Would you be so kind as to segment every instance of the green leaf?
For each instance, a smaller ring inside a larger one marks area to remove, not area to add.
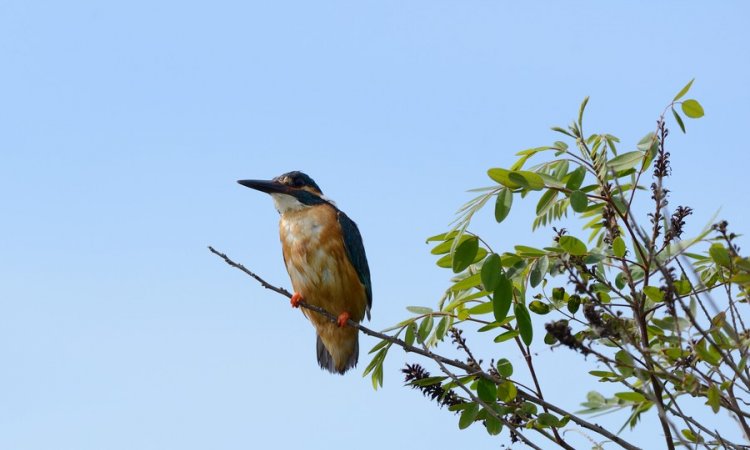
[[[561,181],[554,177],[543,173],[539,173],[538,175],[544,180],[545,184],[545,186],[549,187],[558,188],[560,189],[565,187],[565,184]]]
[[[405,333],[404,341],[409,345],[413,345],[416,335],[416,328],[417,330],[416,324],[412,322],[412,323],[407,326]]]
[[[567,236],[561,236],[558,243],[563,250],[572,255],[578,256],[585,255],[587,251],[585,244],[574,236]]]
[[[538,415],[536,421],[537,424],[543,427],[558,427],[559,423],[558,419],[554,415],[547,413],[543,412]]]
[[[513,367],[510,361],[506,358],[502,358],[498,360],[496,365],[498,373],[504,378],[510,377],[513,373]]]
[[[682,429],[681,432],[682,434],[688,441],[693,442],[702,442],[703,440],[700,435],[697,435],[693,433],[690,429]]]
[[[480,273],[476,273],[460,280],[450,287],[450,291],[457,292],[469,290],[480,285],[481,281],[480,277]]]
[[[482,400],[486,402],[495,402],[497,395],[497,389],[495,384],[491,381],[484,378],[479,378],[477,386],[477,391],[478,397]]]
[[[595,391],[589,391],[587,394],[587,404],[592,406],[594,405],[603,406],[606,402],[606,398],[601,394]]]
[[[694,347],[694,348],[700,359],[714,366],[719,366],[721,362],[721,356],[716,349],[712,346],[707,346],[705,339],[701,339]]]
[[[675,109],[671,108],[674,117],[682,132],[684,133],[686,132],[684,124],[682,119]]]
[[[570,198],[570,202],[572,209],[576,212],[584,212],[588,205],[588,200],[587,196],[581,190],[576,190],[571,193]]]
[[[492,415],[488,412],[484,422],[485,427],[488,433],[493,436],[499,435],[502,431],[503,424],[496,417]]]
[[[603,283],[595,283],[590,286],[591,290],[595,292],[610,292],[611,290],[607,284]]]
[[[612,247],[614,255],[620,258],[624,257],[626,252],[626,246],[624,241],[621,236],[617,236],[619,237],[616,237],[612,244]]]
[[[490,331],[502,326],[503,325],[499,325],[503,322],[492,322],[488,324],[481,327],[476,331],[481,332],[485,332]]]
[[[688,82],[677,94],[672,101],[676,101],[675,102],[681,98],[688,92],[692,85],[695,79],[694,78]]]
[[[529,415],[536,415],[538,411],[538,410],[537,406],[533,403],[526,401],[521,405],[521,410],[524,414]]]
[[[475,420],[477,416],[478,412],[478,406],[476,403],[472,403],[462,411],[461,415],[459,419],[459,428],[464,429],[470,426]]]
[[[715,315],[711,320],[712,327],[714,327],[718,328],[723,327],[726,322],[726,313],[723,311]]]
[[[449,253],[451,249],[454,245],[454,238],[450,238],[435,246],[431,251],[432,254],[436,255]],[[462,242],[472,237],[469,235],[462,235],[459,242]]]
[[[513,299],[512,282],[503,273],[499,277],[493,296],[492,301],[493,310],[496,321],[502,321],[506,317]]]
[[[406,309],[410,312],[414,313],[415,314],[429,314],[433,312],[432,308],[427,307],[417,306],[407,306]]]
[[[572,191],[578,190],[581,186],[585,177],[586,172],[585,167],[581,166],[571,172],[568,176],[568,180],[565,186],[568,189]]]
[[[456,230],[453,231],[436,235],[427,238],[426,243],[432,242],[435,241],[444,241],[449,239],[453,239],[458,233]]]
[[[616,172],[624,171],[635,167],[638,163],[642,162],[644,155],[643,151],[633,151],[621,154],[614,158],[608,161],[608,167]]]
[[[514,264],[509,268],[505,272],[507,278],[512,279],[517,276],[526,269],[527,265],[525,260],[520,260]],[[504,266],[506,263],[504,260]]]
[[[720,391],[717,385],[712,383],[709,388],[707,394],[707,401],[705,404],[710,406],[714,413],[718,413],[720,408],[720,402],[721,398]]]
[[[538,286],[541,282],[546,274],[549,265],[549,261],[546,255],[533,262],[530,273],[529,278],[529,282],[532,287]]]
[[[615,355],[615,359],[618,363],[616,366],[617,368],[623,376],[628,377],[632,375],[634,371],[633,366],[634,362],[632,356],[624,350],[619,350]]]
[[[619,272],[621,273],[618,273],[615,279],[615,286],[619,289],[623,289],[626,284],[626,282],[625,277],[623,272]]]
[[[559,192],[558,190],[548,189],[541,197],[537,205],[536,210],[536,214],[540,215],[544,213],[549,209],[556,198]]]
[[[572,314],[575,314],[578,310],[580,306],[581,302],[581,300],[580,296],[576,295],[571,295],[568,300],[567,307],[568,311]]]
[[[377,390],[378,388],[383,386],[383,367],[382,363],[376,367],[373,371],[371,377],[372,385],[374,390]]]
[[[659,287],[653,286],[647,286],[642,289],[645,295],[651,300],[655,302],[660,302],[664,300],[664,293]]]
[[[451,268],[453,263],[453,257],[451,254],[447,254],[442,257],[436,261],[436,263],[439,267],[446,268]]]
[[[589,100],[589,96],[586,96],[582,102],[582,103],[579,110],[578,121],[579,127],[582,128],[582,122],[585,108]]]
[[[551,127],[551,130],[564,134],[572,138],[576,138],[576,136],[560,127]]]
[[[689,281],[684,279],[682,280],[678,280],[674,282],[674,286],[678,294],[681,296],[687,295],[692,289],[692,287]]]
[[[444,316],[438,323],[438,324],[435,331],[435,338],[438,340],[442,340],[444,337],[447,331],[448,327],[448,316]]]
[[[533,331],[531,319],[528,311],[525,306],[521,303],[516,303],[514,307],[514,312],[516,316],[516,319],[522,340],[527,346],[530,345],[533,339]]]
[[[590,374],[597,377],[608,378],[617,378],[618,376],[615,372],[606,371],[593,370],[588,372]]]
[[[513,194],[511,190],[507,188],[503,188],[497,195],[495,209],[495,218],[498,223],[502,222],[508,215],[511,209],[513,197]]]
[[[683,112],[687,117],[692,118],[698,118],[703,117],[704,113],[703,108],[697,100],[693,99],[689,99],[682,102],[681,107]]]
[[[478,240],[474,235],[472,237],[460,243],[456,249],[455,253],[453,256],[452,268],[454,273],[459,273],[466,269],[469,265],[473,263],[479,249],[478,244],[479,246]]]
[[[640,150],[644,152],[651,152],[658,149],[658,144],[659,140],[654,132],[649,132],[638,142],[637,147]]]
[[[516,153],[516,155],[520,156],[521,155],[526,155],[531,156],[537,153],[543,151],[556,149],[554,147],[544,146],[541,147],[537,147],[523,150]]]
[[[491,179],[504,186],[511,189],[516,189],[522,186],[512,181],[509,176],[511,172],[505,169],[499,168],[492,168],[487,171],[488,175]]]
[[[544,315],[549,313],[550,309],[549,305],[538,300],[535,300],[530,303],[528,308],[533,312],[540,315]]]
[[[382,348],[379,352],[375,354],[370,362],[363,372],[363,377],[366,376],[379,365],[382,365],[388,350],[388,348]]]
[[[546,252],[543,250],[528,246],[521,245],[517,245],[513,248],[519,256],[528,256],[533,257],[546,255]]]
[[[516,171],[521,169],[526,162],[533,154],[534,153],[527,153],[529,154],[525,154],[514,163],[510,168],[511,171]]]
[[[497,386],[498,399],[502,401],[507,403],[512,401],[516,398],[517,394],[517,389],[513,383],[507,380]]]
[[[485,290],[490,291],[494,291],[496,288],[500,278],[501,260],[500,256],[492,252],[486,259],[481,269],[480,275],[482,284]]]
[[[475,376],[468,376],[460,378],[456,381],[452,381],[443,385],[443,389],[452,389],[456,387],[460,384],[465,385],[473,380]],[[455,412],[462,411],[470,407],[474,403],[468,402],[463,403],[459,403],[451,405],[448,408],[449,411]]]
[[[513,171],[508,174],[509,180],[513,183],[517,184],[525,188],[532,190],[540,190],[545,187],[545,183],[543,179],[540,175],[533,172],[527,171]]]
[[[620,213],[624,215],[628,211],[628,207],[627,204],[624,199],[620,196],[612,196],[612,201],[615,207]]]
[[[506,341],[514,338],[520,334],[521,333],[517,330],[513,330],[502,333],[493,339],[495,343],[498,343],[504,342]]]
[[[614,393],[615,397],[629,402],[640,403],[647,399],[641,394],[637,392],[621,392],[619,393]]]
[[[731,261],[730,256],[727,250],[723,245],[718,243],[713,243],[709,249],[709,254],[716,263],[721,266],[728,267],[731,265]]]
[[[478,315],[487,314],[493,311],[493,304],[490,302],[484,302],[472,307],[467,311],[471,315]]]
[[[417,335],[418,340],[420,343],[425,341],[427,337],[430,333],[432,329],[434,321],[433,317],[431,315],[424,318],[420,324]]]
[[[488,253],[488,251],[481,247],[479,247],[476,255],[473,260],[473,263],[477,263],[485,258]]]
[[[388,346],[391,344],[387,341],[383,340],[374,346],[373,347],[368,353],[369,354],[375,353],[375,352],[380,350],[384,347]]]

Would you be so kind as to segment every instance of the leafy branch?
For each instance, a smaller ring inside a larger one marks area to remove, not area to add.
[[[542,413],[518,403],[532,395],[543,402],[543,392],[536,375],[531,348],[534,341],[534,316],[556,315],[560,317],[545,324],[544,345],[568,347],[581,355],[594,355],[593,379],[625,388],[609,399],[593,391],[584,404],[589,414],[616,409],[631,409],[624,426],[635,427],[646,412],[655,410],[663,431],[664,447],[744,448],[726,437],[727,425],[712,430],[693,418],[695,402],[684,402],[685,397],[703,398],[710,415],[723,409],[733,416],[746,440],[750,434],[745,410],[750,392],[747,363],[750,338],[740,308],[747,303],[750,286],[750,259],[742,257],[726,222],[720,222],[691,238],[683,238],[683,228],[693,209],[682,204],[670,213],[667,180],[671,173],[666,116],[669,111],[683,133],[686,129],[682,115],[695,120],[705,114],[697,99],[683,99],[693,85],[692,80],[673,98],[656,121],[656,129],[640,140],[632,151],[619,152],[620,140],[609,133],[585,134],[583,117],[589,98],[583,99],[577,119],[566,128],[552,128],[567,140],[518,152],[518,160],[508,168],[491,168],[486,173],[495,184],[472,190],[479,194],[460,208],[450,231],[428,238],[439,266],[454,271],[451,283],[436,309],[420,306],[406,308],[416,315],[387,330],[405,334],[405,343],[418,342],[426,348],[438,347],[449,330],[464,330],[468,324],[480,324],[477,333],[494,335],[494,344],[512,343],[525,360],[531,389],[513,375],[513,367],[506,358],[485,370],[465,343],[459,344],[474,372],[459,376],[453,373],[429,381],[451,388],[474,390],[482,403],[464,398],[459,428],[468,426],[465,416],[470,410],[492,435],[499,433],[497,424],[488,419],[498,407],[513,425],[510,438],[517,438],[518,430],[546,430],[542,435],[562,448],[569,447],[558,431],[576,420],[544,404]],[[553,229],[552,243],[543,249],[518,244],[506,252],[495,252],[486,239],[469,231],[477,212],[494,201],[495,220],[500,224],[509,217],[515,199],[525,200],[539,192],[532,229],[548,226],[572,214],[585,220],[582,230],[591,232],[584,240],[564,229]],[[652,205],[645,221],[640,220],[636,199],[648,191]],[[378,353],[367,371],[377,377],[389,347],[376,347]],[[527,162],[551,152],[553,157],[525,169]],[[632,444],[599,433],[619,446]],[[641,185],[651,171],[651,186]],[[493,390],[482,380],[494,382]],[[562,278],[562,285],[550,283]]]
[[[502,374],[507,373],[502,364],[498,363],[499,372],[490,373],[460,361],[436,354],[425,347],[420,348],[397,337],[373,330],[357,322],[349,320],[346,325],[354,327],[365,334],[382,340],[373,350],[380,351],[393,345],[401,348],[405,351],[426,357],[445,368],[449,366],[462,370],[469,377],[482,379],[496,385],[508,385],[507,380]],[[582,427],[602,435],[630,450],[638,450],[638,447],[629,444],[600,426],[590,422],[545,401],[524,390],[520,390],[516,394],[529,405],[538,405],[565,416]],[[246,268],[243,264],[236,262],[223,253],[209,246],[209,251],[223,259],[227,264],[243,272],[253,278],[265,288],[273,291],[287,298],[291,299],[292,294],[286,289],[272,285],[254,272]],[[321,314],[333,323],[337,322],[337,316],[324,309],[307,303],[303,300],[299,302],[299,307]],[[430,386],[430,383],[424,383],[414,385]],[[379,379],[379,385],[382,385],[382,374]],[[377,354],[372,361],[378,361]],[[431,378],[428,382],[433,382],[435,378]],[[459,378],[459,384],[464,384]],[[455,408],[456,404],[450,407]],[[374,383],[375,387],[378,383]]]

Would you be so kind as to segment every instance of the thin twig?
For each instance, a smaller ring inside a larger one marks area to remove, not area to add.
[[[524,345],[516,335],[515,341],[524,357],[535,387],[535,393],[543,400],[544,398],[534,367],[529,347]],[[554,441],[564,448],[571,448],[560,435],[556,427],[552,426],[551,429],[554,435]],[[548,408],[544,407],[545,412],[549,413]]]
[[[267,282],[256,274],[248,269],[243,265],[232,260],[225,254],[216,250],[212,246],[208,246],[209,250],[223,259],[227,264],[240,270],[252,277],[261,284],[264,288],[269,289],[280,294],[289,298],[293,297],[291,293],[285,289],[274,286]]]

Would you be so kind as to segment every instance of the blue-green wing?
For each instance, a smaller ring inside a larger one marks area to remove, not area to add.
[[[369,268],[361,236],[357,226],[345,213],[338,211],[337,217],[342,230],[346,252],[360,279],[365,288],[367,297],[367,306],[366,310],[367,318],[370,319],[370,311],[372,303],[372,292],[370,274]]]

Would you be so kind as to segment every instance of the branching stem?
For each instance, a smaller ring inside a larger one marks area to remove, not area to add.
[[[407,343],[401,339],[371,329],[357,322],[350,320],[346,324],[353,327],[365,334],[397,345],[407,352],[411,352],[429,358],[438,364],[455,367],[464,371],[468,374],[474,375],[491,381],[497,384],[501,383],[503,380],[475,367],[454,359],[450,359]],[[557,414],[569,416],[571,421],[584,428],[601,435],[625,449],[630,450],[641,450],[640,448],[629,443],[615,434],[596,424],[591,423],[572,413],[547,402],[531,393],[518,389],[518,395],[523,399],[541,406]],[[290,299],[292,294],[285,289],[272,285],[243,265],[234,261],[225,254],[209,246],[210,251],[221,258],[229,265],[252,277],[264,287]],[[332,322],[336,322],[338,317],[324,309],[307,303],[303,301],[299,301],[299,306],[322,315]]]

